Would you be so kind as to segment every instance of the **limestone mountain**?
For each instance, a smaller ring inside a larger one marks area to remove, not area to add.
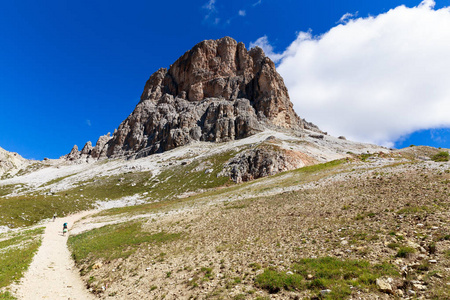
[[[208,40],[201,42],[188,51],[167,69],[163,68],[151,75],[144,88],[140,101],[132,113],[120,125],[113,135],[102,136],[94,148],[89,141],[80,152],[76,147],[65,158],[72,160],[81,158],[126,157],[141,157],[168,150],[185,145],[192,141],[224,142],[247,137],[268,128],[283,128],[297,131],[307,129],[321,132],[316,126],[301,119],[295,112],[282,78],[277,72],[274,64],[264,53],[262,49],[256,47],[248,51],[243,43],[239,43],[228,36],[217,40]]]

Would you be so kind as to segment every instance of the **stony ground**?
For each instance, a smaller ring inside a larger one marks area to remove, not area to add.
[[[34,224],[57,211],[65,214],[69,205],[75,211],[97,204],[104,210],[93,216],[81,219],[74,227],[68,244],[82,246],[71,253],[77,260],[82,279],[90,294],[103,299],[269,299],[450,299],[450,237],[449,232],[450,162],[434,162],[429,159],[441,150],[427,147],[412,147],[397,151],[357,144],[329,137],[324,140],[311,138],[291,138],[278,133],[276,142],[284,149],[304,151],[317,162],[328,162],[241,184],[233,184],[219,176],[224,162],[234,151],[264,143],[273,132],[266,132],[261,135],[229,144],[200,144],[131,162],[119,160],[63,165],[54,162],[20,176],[2,180],[1,197],[1,217],[6,225]],[[293,278],[299,274],[295,265],[306,258],[311,259],[316,263],[323,258],[337,259],[345,263],[356,261],[371,263],[369,269],[380,263],[395,271],[386,276],[376,275],[378,282],[366,275],[351,273],[342,287],[321,283],[317,270],[309,269],[297,283]],[[37,269],[32,266],[29,272],[65,270],[69,257],[66,251],[65,260],[55,265],[50,258]],[[45,274],[33,286],[64,283],[57,280],[45,280]],[[32,289],[21,289],[15,294],[33,298]],[[58,294],[70,293],[71,283],[58,288]],[[275,276],[269,284],[261,282],[261,278],[269,273]],[[50,249],[51,245],[44,240],[43,249]],[[119,206],[148,202],[142,205],[121,207]],[[64,242],[57,249],[67,251]],[[348,289],[341,295],[339,288]],[[361,275],[364,283],[356,281]],[[348,151],[349,147],[360,154]],[[333,151],[327,152],[331,144]]]
[[[124,258],[92,261],[81,266],[84,280],[98,297],[103,299],[297,299],[317,297],[317,293],[309,291],[283,290],[272,294],[255,284],[255,278],[269,268],[279,271],[289,271],[294,263],[303,258],[330,257],[365,260],[373,263],[391,263],[397,270],[399,275],[382,279],[390,283],[389,290],[352,287],[351,299],[414,299],[450,299],[450,211],[450,163],[441,163],[377,158],[367,162],[350,161],[338,170],[327,171],[313,180],[302,179],[293,189],[292,184],[284,188],[281,182],[266,184],[281,193],[263,197],[239,197],[244,199],[223,196],[213,197],[209,205],[200,205],[157,216],[143,218],[143,231],[151,233],[161,232],[181,233],[181,239],[161,244],[142,244],[134,254]],[[411,150],[402,157],[413,154]]]

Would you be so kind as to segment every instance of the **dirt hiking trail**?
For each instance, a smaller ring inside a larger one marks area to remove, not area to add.
[[[61,218],[56,218],[55,222],[51,221],[47,223],[41,246],[35,256],[28,270],[25,275],[17,286],[13,287],[14,294],[20,299],[26,300],[51,299],[89,300],[94,298],[86,289],[76,269],[67,246],[67,240],[72,226],[77,220],[94,212],[83,212],[65,217]],[[62,228],[64,222],[68,222],[69,234],[62,236]]]

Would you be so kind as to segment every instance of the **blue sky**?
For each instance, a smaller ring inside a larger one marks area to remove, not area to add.
[[[151,74],[161,67],[167,67],[186,51],[202,40],[230,36],[245,43],[247,47],[265,37],[265,50],[271,49],[275,55],[283,53],[297,41],[301,32],[310,32],[313,39],[353,20],[381,15],[401,5],[416,7],[421,1],[345,1],[325,0],[321,1],[275,0],[228,1],[223,0],[181,1],[47,1],[23,0],[19,1],[1,1],[0,9],[0,147],[18,153],[27,158],[41,159],[45,157],[56,158],[69,152],[74,143],[81,147],[89,140],[95,143],[99,136],[113,131],[131,113],[138,101],[146,81]],[[450,134],[448,130],[424,130],[428,123],[420,127],[406,130],[389,137],[392,144],[399,147],[414,144],[426,144],[450,148]],[[301,107],[296,107],[297,114],[321,126],[321,120],[315,119],[314,114],[304,116]],[[449,6],[449,1],[437,1],[433,11]],[[349,19],[338,22],[347,12],[354,16]],[[444,121],[432,127],[448,127]],[[286,82],[291,82],[295,91],[295,84],[289,77]],[[278,62],[283,67],[283,59]]]

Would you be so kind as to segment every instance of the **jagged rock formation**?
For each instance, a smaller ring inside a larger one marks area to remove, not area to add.
[[[95,147],[92,147],[92,142],[88,141],[80,152],[78,149],[78,145],[74,145],[74,146],[69,154],[65,155],[65,159],[73,161],[75,160],[92,158],[96,159],[105,157],[106,153],[102,151],[106,145],[111,139],[110,133],[102,136],[98,139]]]
[[[276,71],[274,63],[257,47],[247,51],[243,43],[238,43],[231,38],[225,37],[218,40],[207,40],[200,43],[180,57],[168,70],[163,68],[151,75],[144,88],[140,101],[133,112],[120,125],[111,138],[102,138],[90,152],[88,144],[83,148],[84,154],[94,158],[128,156],[139,157],[172,149],[186,144],[194,140],[220,142],[244,138],[271,126],[300,130],[306,128],[319,131],[316,126],[299,118],[294,111],[282,78]],[[76,149],[75,154],[71,152],[67,157],[69,159],[83,155]]]
[[[79,149],[78,151],[78,147],[79,146],[75,145],[74,146],[70,152],[70,153],[66,155],[66,159],[71,160],[76,160],[80,158],[81,156]],[[90,143],[89,141],[88,143]]]

